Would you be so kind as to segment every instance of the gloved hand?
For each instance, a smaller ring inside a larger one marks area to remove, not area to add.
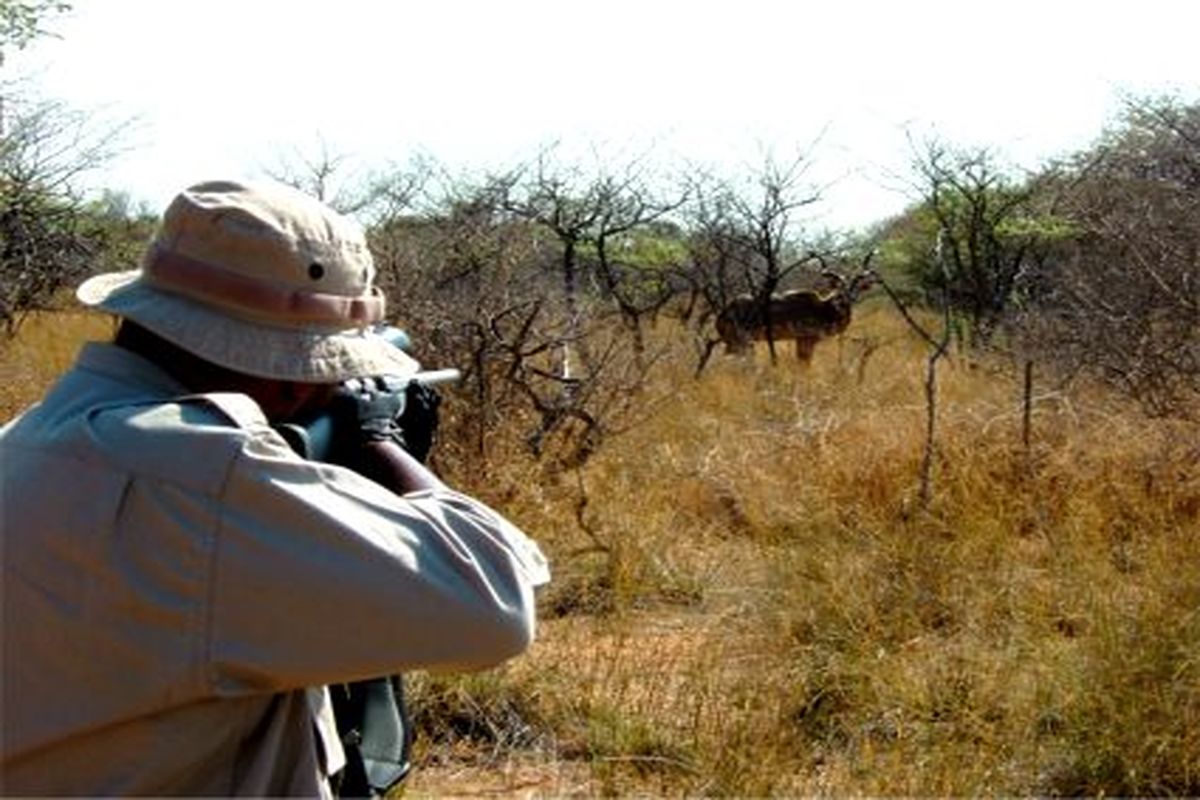
[[[330,442],[323,460],[349,467],[363,445],[368,442],[391,441],[403,447],[406,443],[397,420],[404,410],[406,393],[402,385],[391,383],[385,378],[361,378],[347,381],[341,386],[324,412],[331,425]]]
[[[416,381],[401,382],[391,378],[367,378],[348,381],[336,395],[329,410],[334,422],[334,437],[329,461],[350,466],[362,444],[373,441],[391,441],[401,446],[420,462],[425,461],[432,447],[437,428],[440,397],[434,389]]]
[[[276,429],[296,452],[304,458],[355,468],[364,445],[370,442],[392,442],[403,448],[418,461],[425,462],[434,441],[439,420],[440,395],[428,385],[410,380],[384,377],[349,380],[340,387],[329,405],[306,419],[275,425]]]
[[[441,398],[435,389],[418,381],[409,381],[404,393],[403,407],[396,418],[402,437],[402,446],[417,460],[424,464],[434,443],[439,423],[439,409]]]

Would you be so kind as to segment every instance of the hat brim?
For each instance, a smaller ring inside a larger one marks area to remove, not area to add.
[[[385,375],[407,377],[419,371],[419,363],[371,329],[285,328],[237,318],[180,295],[158,289],[142,280],[141,270],[97,275],[81,284],[75,293],[81,302],[131,320],[180,347],[208,361],[238,372],[265,378],[310,383],[336,383],[354,377]]]

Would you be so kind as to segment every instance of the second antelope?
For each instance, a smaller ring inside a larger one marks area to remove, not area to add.
[[[863,293],[879,280],[874,270],[865,269],[849,280],[837,273],[829,271],[822,273],[833,285],[832,291],[825,294],[810,289],[794,290],[772,295],[766,303],[751,295],[740,295],[728,304],[717,317],[716,330],[728,353],[740,354],[749,352],[754,341],[771,340],[775,341],[794,340],[798,359],[806,363],[810,361],[817,343],[824,338],[843,333],[850,324],[853,306]]]

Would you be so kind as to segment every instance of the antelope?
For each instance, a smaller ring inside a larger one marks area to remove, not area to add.
[[[716,319],[716,329],[729,354],[743,354],[749,352],[753,342],[768,339],[768,324],[771,338],[776,341],[791,339],[795,341],[797,359],[806,363],[810,362],[816,345],[821,339],[843,333],[851,321],[852,307],[865,291],[879,280],[874,270],[864,269],[848,281],[840,274],[829,271],[822,273],[832,284],[833,290],[825,295],[810,289],[793,290],[772,295],[765,304],[750,294],[737,295],[721,312]]]

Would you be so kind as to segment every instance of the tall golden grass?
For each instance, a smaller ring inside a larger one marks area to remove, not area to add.
[[[1200,425],[1150,418],[1092,386],[1035,386],[1031,448],[1021,438],[1021,384],[1016,370],[999,360],[953,358],[942,368],[933,494],[927,507],[918,502],[917,478],[924,441],[924,352],[893,314],[881,306],[861,314],[841,342],[824,342],[807,370],[786,354],[772,367],[761,350],[752,361],[721,357],[696,381],[684,356],[663,362],[645,423],[605,446],[580,472],[556,475],[518,457],[498,470],[455,476],[459,485],[492,500],[543,542],[555,565],[555,581],[541,596],[540,637],[527,655],[497,670],[470,676],[411,676],[411,697],[419,728],[418,767],[401,793],[522,795],[1037,794],[1200,795]],[[16,396],[34,396],[85,330],[52,321],[3,352],[5,374],[27,375]],[[6,388],[2,410],[11,413],[15,395]]]
[[[953,358],[941,368],[933,495],[927,508],[918,503],[918,476],[924,444],[924,350],[889,309],[878,306],[858,318],[842,342],[826,342],[806,370],[784,353],[773,368],[761,348],[752,362],[722,357],[696,382],[685,359],[667,362],[655,388],[665,398],[647,423],[603,449],[581,474],[588,498],[581,531],[576,515],[580,475],[531,477],[504,507],[544,541],[554,557],[557,582],[544,593],[541,637],[528,656],[489,676],[419,683],[416,699],[457,722],[423,716],[423,762],[409,793],[778,795],[783,794],[1198,794],[1200,783],[1200,429],[1194,424],[1151,419],[1094,387],[1035,384],[1030,448],[1023,446],[1021,370],[1001,360]]]
[[[84,341],[110,339],[115,329],[113,318],[87,311],[65,311],[61,312],[31,312],[19,330],[19,335],[9,340],[0,335],[0,425],[40,397],[57,376],[69,367]]]

